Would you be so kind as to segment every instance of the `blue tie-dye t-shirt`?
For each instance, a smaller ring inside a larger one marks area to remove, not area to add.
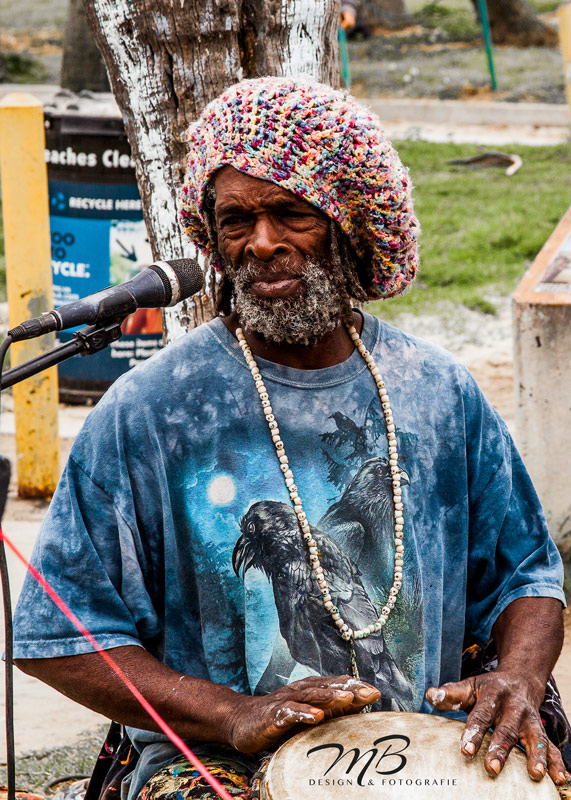
[[[349,672],[349,652],[323,608],[253,380],[236,341],[219,318],[185,336],[117,381],[90,415],[75,443],[33,554],[36,565],[106,649],[139,643],[176,670],[225,685],[241,693],[266,693],[307,675]],[[381,688],[383,708],[434,711],[423,698],[426,688],[459,678],[463,642],[487,642],[495,618],[517,597],[546,596],[563,599],[560,557],[550,538],[532,485],[503,422],[489,405],[468,372],[446,352],[365,314],[362,338],[378,364],[390,395],[398,440],[405,516],[403,586],[383,632],[355,645],[360,676]],[[357,351],[341,364],[318,370],[299,370],[258,359],[298,489],[314,533],[334,601],[351,628],[363,628],[378,616],[391,586],[394,551],[392,487],[383,414],[376,385]],[[90,652],[89,645],[28,576],[15,616],[15,653],[18,658],[66,656]],[[168,753],[160,735],[130,731],[138,747],[150,743],[133,782],[131,796]]]

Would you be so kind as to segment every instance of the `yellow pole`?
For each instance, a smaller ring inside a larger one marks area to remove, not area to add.
[[[6,272],[10,327],[52,308],[52,284],[47,173],[44,157],[45,137],[42,104],[32,95],[20,93],[6,95],[0,103],[0,168],[6,259]],[[22,497],[52,497],[59,474],[58,402],[57,371],[54,367],[13,387],[15,412],[18,494]],[[14,344],[11,348],[11,366],[15,366],[52,348],[55,342],[54,334]]]
[[[559,34],[559,41],[563,62],[563,66],[566,89],[566,95],[570,113],[571,115],[571,2],[568,1],[558,8]]]

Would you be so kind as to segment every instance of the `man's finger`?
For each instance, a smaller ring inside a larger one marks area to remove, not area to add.
[[[327,680],[321,685],[337,689],[354,691],[354,693],[362,689],[366,689],[370,690],[375,688],[372,685],[364,681],[358,680],[350,676],[346,675],[324,680]]]
[[[343,688],[343,685],[356,680],[347,674],[324,677],[319,675],[313,676],[309,676],[286,685],[277,690],[277,692],[284,693],[290,693],[295,692],[300,689],[304,689],[310,687],[318,687],[325,688],[329,686],[336,688]]]
[[[469,757],[474,756],[479,750],[483,739],[489,728],[493,726],[497,713],[497,702],[490,696],[485,696],[478,699],[475,706],[468,716],[465,728],[462,735],[460,744],[462,753]]]
[[[519,742],[519,719],[511,715],[506,719],[505,715],[498,723],[492,735],[488,749],[484,759],[484,765],[486,770],[490,776],[494,777],[500,773],[512,749]]]
[[[544,777],[548,770],[548,759],[551,753],[549,741],[539,717],[526,720],[524,729],[520,738],[522,743],[525,748],[527,756],[527,767],[529,775],[533,780],[538,781]]]
[[[426,694],[428,701],[435,707],[441,710],[469,710],[476,702],[476,696],[473,679],[467,679],[462,681],[443,684],[440,688],[433,687],[429,688]]]
[[[548,754],[547,756],[548,770],[550,777],[555,784],[559,786],[564,785],[566,781],[565,767],[560,750],[555,744],[548,740]]]
[[[353,713],[360,710],[367,705],[376,702],[380,697],[380,692],[374,687],[366,682],[358,680],[348,675],[342,675],[329,677],[311,676],[283,687],[275,693],[283,696],[283,702],[292,702],[312,704],[330,712],[335,716],[341,713]]]
[[[273,726],[278,730],[282,732],[290,728],[299,723],[313,725],[323,720],[324,714],[323,710],[312,706],[291,701],[280,706],[274,710]]]
[[[329,684],[329,687],[338,690],[351,692],[356,703],[365,705],[376,702],[380,698],[381,694],[379,690],[370,684],[353,678],[349,678],[342,681],[335,681]]]
[[[325,708],[349,705],[353,702],[354,696],[351,691],[327,687],[307,687],[307,688],[299,690],[294,694],[292,699],[300,703],[312,704],[321,708]]]
[[[356,706],[362,706],[367,705],[375,702],[380,699],[380,691],[370,684],[364,681],[359,680],[347,675],[329,679],[327,679],[323,686],[340,692],[348,691],[352,693]]]
[[[361,688],[355,691],[353,695],[352,708],[354,710],[361,710],[366,706],[377,702],[381,698],[381,694],[379,690],[372,687],[364,687],[366,688]]]

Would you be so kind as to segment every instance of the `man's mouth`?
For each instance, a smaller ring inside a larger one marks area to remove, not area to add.
[[[255,280],[250,283],[251,290],[258,296],[271,298],[291,296],[297,292],[301,283],[301,279],[296,276],[290,276],[286,277],[280,276],[276,276],[269,280]]]

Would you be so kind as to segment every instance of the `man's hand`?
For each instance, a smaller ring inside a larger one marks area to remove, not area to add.
[[[244,753],[253,754],[273,747],[289,735],[296,732],[299,724],[314,725],[325,720],[359,712],[367,705],[380,699],[380,692],[367,683],[343,675],[334,677],[311,677],[300,680],[261,697],[238,695],[228,721],[228,741],[236,749]]]
[[[526,749],[528,773],[533,780],[540,781],[547,771],[555,784],[560,785],[565,784],[565,769],[559,749],[547,739],[538,711],[538,704],[525,680],[500,672],[489,672],[455,683],[448,683],[437,689],[432,687],[427,693],[427,698],[438,710],[470,710],[461,740],[461,750],[464,755],[471,758],[479,751],[483,739],[489,728],[495,728],[483,763],[488,773],[492,778],[500,773],[511,750],[518,742]]]
[[[499,663],[497,670],[428,690],[427,699],[439,710],[461,710],[470,711],[461,741],[461,751],[469,758],[476,754],[488,729],[492,727],[494,731],[484,762],[488,774],[493,777],[499,774],[512,748],[519,742],[526,750],[528,771],[531,778],[538,781],[548,772],[555,784],[560,785],[565,782],[565,769],[558,747],[548,741],[539,714],[539,707],[544,697],[547,680],[558,658],[563,641],[562,606],[558,600],[547,597],[524,597],[515,600],[500,614],[493,627],[492,634],[497,647]]]

